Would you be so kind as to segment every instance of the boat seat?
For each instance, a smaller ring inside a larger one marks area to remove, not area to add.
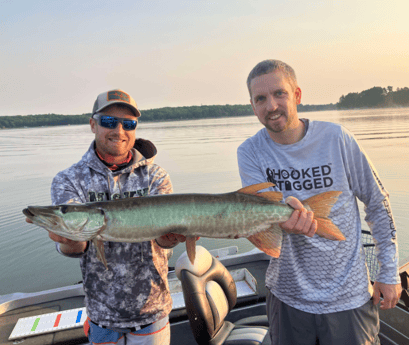
[[[227,268],[215,258],[202,246],[196,246],[196,256],[193,266],[189,260],[185,251],[176,262],[175,273],[181,282],[186,309],[192,331],[196,341],[199,345],[206,344],[217,345],[221,344],[230,345],[250,345],[271,344],[268,334],[267,318],[263,316],[247,318],[234,324],[224,319],[236,304],[237,294],[235,282]],[[260,326],[257,322],[261,322],[267,326]]]

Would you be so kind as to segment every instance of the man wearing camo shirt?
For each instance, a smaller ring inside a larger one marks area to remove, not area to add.
[[[297,106],[301,101],[301,90],[298,86],[294,71],[289,65],[277,60],[266,60],[256,65],[248,76],[247,84],[254,113],[265,127],[252,137],[246,140],[238,149],[239,170],[243,186],[264,182],[273,182],[284,197],[293,196],[301,200],[326,191],[342,191],[341,195],[332,209],[330,217],[346,237],[345,241],[331,241],[315,235],[317,225],[312,213],[305,210],[293,212],[299,214],[298,224],[285,223],[280,258],[272,258],[266,276],[266,285],[268,289],[267,306],[272,344],[296,344],[315,345],[317,340],[321,344],[346,345],[379,344],[379,318],[377,306],[382,292],[384,300],[379,304],[381,309],[393,308],[398,302],[401,292],[400,278],[398,272],[398,256],[396,232],[387,193],[369,159],[348,130],[337,124],[298,118]],[[380,270],[373,287],[370,283],[361,241],[361,225],[357,199],[365,203],[366,219],[375,240]],[[302,222],[312,225],[306,233],[301,226]]]
[[[83,328],[92,344],[170,344],[170,331],[168,315],[173,307],[167,280],[168,266],[167,250],[186,240],[183,235],[169,234],[155,240],[139,243],[103,242],[108,269],[97,259],[96,250],[92,242],[78,242],[67,239],[49,232],[49,237],[56,242],[57,250],[65,256],[80,258],[88,319]],[[172,193],[172,186],[168,173],[154,163],[156,148],[150,141],[136,138],[136,125],[141,114],[132,96],[121,90],[113,90],[99,94],[94,104],[90,125],[95,137],[88,150],[79,162],[57,174],[52,183],[51,194],[53,204],[80,203]]]

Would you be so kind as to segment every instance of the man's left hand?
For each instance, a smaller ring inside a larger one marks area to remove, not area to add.
[[[388,284],[377,282],[375,282],[373,286],[374,291],[373,294],[373,304],[376,305],[380,302],[380,309],[390,309],[395,307],[399,300],[401,295],[402,289],[401,284]],[[383,295],[383,299],[381,302],[381,293]]]
[[[160,246],[164,248],[172,248],[178,244],[186,241],[186,237],[183,235],[171,233],[168,233],[156,239],[156,241],[159,245]]]

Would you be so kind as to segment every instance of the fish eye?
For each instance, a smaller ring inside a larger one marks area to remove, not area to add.
[[[65,214],[67,212],[68,206],[65,205],[61,207],[60,210],[62,214]]]

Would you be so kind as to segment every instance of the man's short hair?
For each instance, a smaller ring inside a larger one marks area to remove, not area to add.
[[[252,70],[249,75],[247,79],[247,85],[249,92],[251,98],[251,89],[250,84],[253,79],[259,76],[277,71],[282,71],[288,79],[290,83],[294,89],[298,86],[295,73],[292,67],[285,63],[279,60],[268,59],[261,62],[256,65]]]

